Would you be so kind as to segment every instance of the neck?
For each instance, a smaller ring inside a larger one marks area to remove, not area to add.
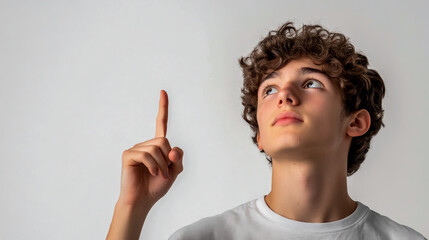
[[[324,164],[318,164],[302,161],[277,161],[273,159],[272,172],[272,188],[270,193],[266,196],[265,200],[270,208],[278,214],[290,219],[303,222],[312,222],[316,223],[337,221],[348,216],[356,209],[357,205],[349,196],[347,190],[347,179],[346,172],[341,170],[344,166],[338,164],[331,163],[327,160],[318,162]]]

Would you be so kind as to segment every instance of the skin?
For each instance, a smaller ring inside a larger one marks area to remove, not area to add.
[[[265,151],[272,159],[272,189],[265,199],[269,207],[275,212],[290,219],[303,222],[312,222],[316,223],[336,221],[348,216],[356,209],[357,205],[349,196],[347,190],[347,156],[352,137],[363,135],[369,129],[370,123],[369,113],[363,109],[344,117],[340,91],[326,75],[319,73],[313,73],[299,74],[299,68],[308,67],[322,71],[322,67],[315,64],[307,57],[290,62],[282,68],[278,70],[276,74],[263,82],[258,91],[258,102],[257,117],[259,128],[257,139],[259,149]],[[271,125],[278,114],[286,111],[292,111],[298,114],[302,121],[295,121],[280,125]],[[263,91],[267,85],[271,87]]]
[[[168,94],[161,89],[158,114],[156,121],[156,129],[155,138],[146,141],[135,145],[131,148],[123,152],[122,162],[121,185],[121,189],[119,198],[116,204],[112,222],[106,239],[139,239],[140,233],[147,215],[155,203],[166,194],[179,174],[183,171],[183,150],[177,147],[171,148],[169,141],[166,137],[168,117]]]

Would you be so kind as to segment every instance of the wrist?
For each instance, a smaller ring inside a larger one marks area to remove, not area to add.
[[[152,208],[154,204],[150,201],[146,200],[136,201],[130,201],[120,196],[117,201],[115,208],[119,208],[125,212],[134,213],[132,214],[136,216],[139,215],[147,215],[151,208]]]
[[[107,238],[108,239],[139,239],[140,234],[144,223],[147,216],[151,208],[151,205],[139,204],[130,204],[126,202],[119,198],[115,206],[114,215],[112,221]]]

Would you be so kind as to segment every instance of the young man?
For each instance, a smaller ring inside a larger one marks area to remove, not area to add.
[[[385,92],[383,80],[376,71],[368,68],[368,59],[362,54],[356,52],[353,46],[343,34],[330,32],[318,25],[305,25],[298,30],[288,21],[276,31],[272,31],[256,47],[249,56],[240,59],[244,80],[242,91],[243,117],[252,129],[254,142],[272,165],[272,188],[270,193],[218,215],[200,220],[175,232],[169,239],[205,239],[367,239],[425,239],[421,234],[371,210],[365,205],[350,198],[347,191],[347,177],[356,172],[365,158],[372,137],[376,135],[383,123],[382,99]],[[165,92],[161,91],[155,138],[136,145],[128,150],[124,151],[121,190],[107,239],[138,239],[145,218],[150,209],[169,189],[179,173],[183,170],[182,164],[183,152],[179,147],[172,148],[165,136],[168,116],[168,99]]]

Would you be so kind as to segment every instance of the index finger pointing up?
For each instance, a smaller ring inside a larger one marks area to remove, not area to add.
[[[168,114],[168,97],[167,93],[163,90],[161,90],[160,93],[159,107],[158,114],[156,121],[156,132],[155,137],[165,137],[166,135],[167,130]]]

